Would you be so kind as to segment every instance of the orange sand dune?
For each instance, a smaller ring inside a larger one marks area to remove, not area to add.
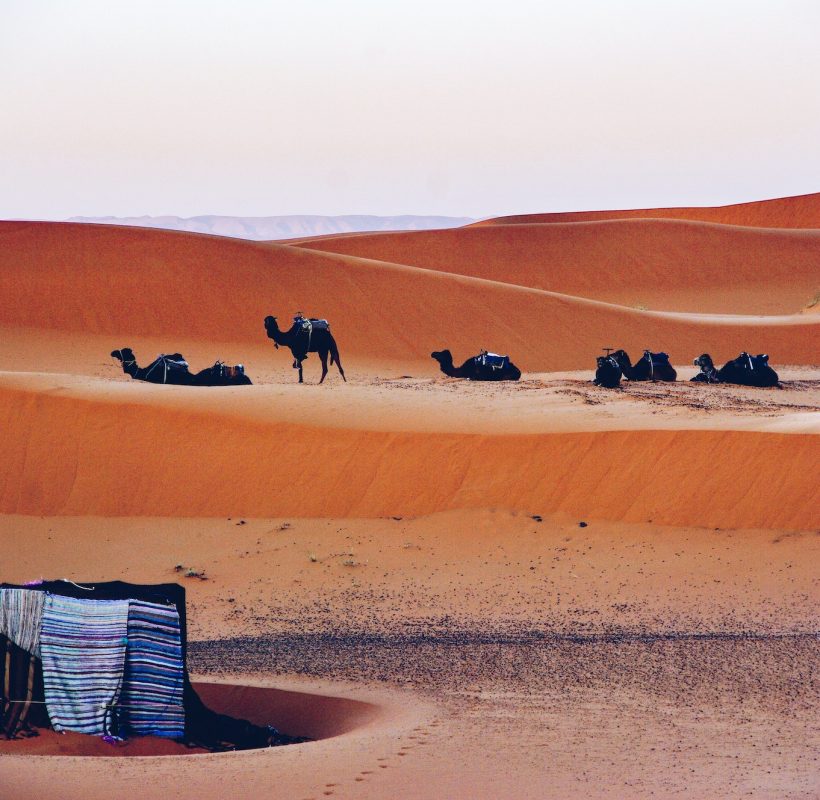
[[[760,314],[794,313],[806,307],[820,290],[820,232],[760,229],[673,220],[615,220],[577,224],[490,226],[433,231],[363,234],[306,240],[298,246],[490,279],[635,307],[709,313]]]
[[[803,195],[715,207],[665,208],[655,209],[567,212],[505,216],[474,223],[478,226],[506,224],[575,222],[594,220],[639,218],[664,218],[698,220],[725,224],[772,228],[820,228],[820,192]]]
[[[0,440],[0,513],[183,516],[358,516],[416,515],[457,508],[507,507],[542,512],[563,511],[612,520],[653,521],[662,524],[799,529],[810,527],[817,517],[813,504],[806,501],[816,490],[817,436],[709,430],[693,431],[642,430],[530,435],[439,434],[318,427],[217,413],[211,408],[198,410],[192,394],[190,408],[128,403],[127,396],[117,403],[7,387],[0,394],[0,420],[6,433]]]
[[[813,363],[818,360],[818,315],[786,317],[712,317],[648,312],[486,280],[293,247],[222,239],[175,232],[55,223],[0,223],[0,327],[111,336],[111,347],[127,345],[131,336],[194,339],[213,343],[244,342],[254,346],[267,343],[261,320],[269,312],[286,315],[299,308],[331,319],[343,359],[433,366],[428,353],[448,345],[460,359],[482,347],[512,353],[523,371],[546,371],[588,368],[602,346],[621,346],[636,352],[646,347],[668,350],[679,364],[707,350],[719,361],[745,350],[770,353],[773,363]],[[43,336],[43,350],[60,346],[53,336]]]
[[[643,383],[605,391],[588,383],[600,346],[666,349],[688,379],[693,356],[707,349],[719,362],[744,349],[769,352],[775,365],[817,363],[820,314],[795,312],[810,305],[817,232],[771,230],[809,222],[818,196],[755,204],[727,222],[765,225],[767,230],[673,221],[479,226],[466,231],[314,241],[309,248],[155,230],[49,223],[0,223],[0,537],[6,545],[0,578],[179,580],[187,586],[191,670],[235,684],[204,692],[215,708],[324,738],[302,745],[249,752],[129,759],[71,757],[101,750],[57,735],[4,743],[0,761],[0,799],[129,797],[219,800],[224,796],[318,798],[593,798],[706,796],[816,797],[814,665],[818,600],[811,569],[817,548],[818,374],[807,365],[781,369],[784,390]],[[287,353],[275,352],[261,325],[268,312],[287,320],[296,309],[330,318],[350,379],[316,386],[316,356],[306,364],[307,385],[296,386]],[[111,364],[110,349],[131,344],[142,361],[179,347],[197,369],[216,358],[245,361],[256,386],[213,390],[134,383]],[[517,384],[470,384],[441,377],[428,352],[446,345],[461,359],[483,346],[509,352],[528,374]],[[380,248],[350,255],[323,250],[348,246]],[[143,740],[131,753],[169,752]]]

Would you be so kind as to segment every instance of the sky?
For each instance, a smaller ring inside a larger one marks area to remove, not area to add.
[[[820,3],[816,0],[580,0],[569,2],[418,0],[292,0],[286,3],[258,0],[0,0],[0,218],[63,219],[73,216],[127,215],[438,214],[479,217],[530,212],[685,205],[713,205],[820,191]]]

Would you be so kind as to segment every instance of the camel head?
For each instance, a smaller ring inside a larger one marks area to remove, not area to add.
[[[130,348],[120,348],[112,351],[110,355],[118,360],[122,362],[134,361],[135,359],[133,352]]]
[[[264,318],[264,325],[268,338],[274,339],[275,335],[279,333],[279,329],[276,316],[269,315]],[[274,341],[274,345],[277,350],[279,348],[279,344]]]
[[[710,369],[714,367],[713,361],[710,355],[705,353],[706,354],[702,354],[693,360],[693,364],[696,366],[707,369]]]
[[[453,362],[452,355],[449,350],[446,349],[441,351],[435,351],[431,353],[431,357],[438,362],[441,366],[452,366]]]
[[[622,348],[611,353],[611,357],[615,359],[615,360],[622,369],[625,367],[630,368],[631,366],[631,362],[627,353]]]

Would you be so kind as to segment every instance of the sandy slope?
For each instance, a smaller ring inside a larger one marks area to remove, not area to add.
[[[817,632],[817,473],[820,380],[817,313],[800,313],[818,287],[817,232],[776,227],[811,227],[817,195],[708,212],[705,223],[635,220],[546,225],[488,225],[459,231],[325,239],[289,246],[152,230],[48,223],[0,223],[0,536],[5,545],[0,580],[52,577],[184,581],[189,591],[192,669],[228,685],[211,689],[211,703],[325,738],[308,745],[244,754],[158,756],[176,750],[147,741],[128,746],[132,759],[80,757],[100,748],[57,736],[0,745],[0,799],[129,797],[218,799],[230,788],[239,797],[335,798],[756,797],[816,797]],[[785,382],[782,390],[643,384],[608,392],[589,385],[594,357],[605,345],[668,350],[684,380],[692,374],[691,358],[706,349],[719,361],[743,349],[768,352]],[[351,380],[316,385],[317,358],[306,362],[307,385],[297,386],[287,356],[266,340],[261,319],[272,311],[286,319],[296,308],[330,318]],[[141,361],[179,348],[197,369],[221,359],[245,363],[255,386],[212,390],[135,384],[111,363],[109,350],[132,345]],[[427,354],[446,345],[461,359],[483,346],[511,353],[526,373],[518,385],[471,385],[441,377]]]
[[[417,364],[432,350],[448,345],[458,359],[484,348],[512,353],[520,368],[531,372],[588,368],[602,346],[621,346],[633,352],[649,347],[668,351],[680,364],[705,351],[722,361],[742,351],[766,352],[778,363],[813,363],[819,361],[816,314],[774,318],[679,315],[660,311],[644,312],[616,305],[499,282],[280,245],[260,244],[171,232],[51,223],[0,224],[0,291],[7,300],[0,310],[0,326],[112,335],[112,347],[128,344],[131,336],[164,336],[170,344],[182,338],[219,342],[265,343],[262,319],[271,311],[286,317],[296,308],[331,318],[343,358]]]
[[[35,759],[14,754],[66,746],[58,740],[0,744],[0,780],[16,799],[107,797],[114,779],[119,792],[147,798],[222,798],[227,781],[238,796],[322,798],[517,798],[713,796],[716,784],[722,797],[811,797],[816,787],[812,745],[815,648],[804,638],[775,638],[809,628],[818,608],[812,564],[816,559],[817,537],[811,534],[774,535],[767,531],[689,529],[594,523],[581,529],[575,519],[476,510],[403,520],[309,519],[139,519],[3,517],[0,530],[7,544],[23,551],[9,575],[14,579],[59,572],[77,580],[87,579],[90,561],[103,563],[123,578],[140,581],[179,579],[175,563],[205,571],[208,580],[186,579],[193,639],[191,665],[205,673],[228,670],[232,684],[311,692],[282,705],[246,690],[207,695],[263,722],[266,717],[319,734],[317,711],[327,728],[348,732],[304,746],[252,753],[144,759]],[[663,639],[677,631],[723,636],[712,640]],[[638,632],[642,638],[595,639],[602,631]],[[370,703],[370,709],[345,706],[352,701]],[[734,631],[758,638],[725,638]],[[242,665],[254,675],[235,674]]]
[[[820,290],[818,263],[820,231],[742,228],[710,223],[652,219],[535,225],[469,227],[445,231],[367,234],[306,240],[298,246],[411,265],[585,297],[635,308],[738,314],[792,314],[804,308]]]
[[[715,207],[696,207],[576,212],[518,215],[501,217],[479,222],[478,226],[504,224],[572,222],[609,219],[660,218],[697,220],[724,224],[774,228],[820,228],[820,192],[804,195]]]
[[[343,386],[317,400],[318,408],[302,411],[298,391],[275,394],[259,386],[210,390],[77,381],[61,376],[18,378],[13,374],[0,379],[0,417],[9,433],[0,444],[0,509],[6,513],[194,516],[299,514],[313,516],[380,516],[430,513],[446,509],[502,506],[540,512],[567,511],[595,518],[709,526],[807,528],[816,517],[816,509],[802,501],[816,486],[813,468],[818,456],[815,415],[802,416],[792,433],[735,431],[715,420],[654,422],[652,410],[633,413],[622,429],[617,415],[596,421],[596,408],[580,414],[577,406],[537,419],[544,392],[531,391],[529,401],[513,405],[531,416],[524,434],[505,430],[504,413],[496,415],[493,407],[506,405],[508,393],[472,395],[479,418],[465,410],[468,427],[460,429],[449,412],[436,417],[429,399],[408,404],[364,387]],[[370,422],[351,424],[342,406],[371,409]],[[792,464],[793,475],[783,475],[783,462]],[[692,387],[690,401],[705,387]],[[276,412],[280,405],[294,410]]]

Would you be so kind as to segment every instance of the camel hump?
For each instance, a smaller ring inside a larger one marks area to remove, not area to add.
[[[748,366],[750,370],[761,369],[768,366],[769,355],[763,354],[752,355],[744,352],[735,361],[741,362],[741,366]]]
[[[293,326],[292,331],[306,334],[310,334],[318,330],[330,331],[330,324],[327,319],[315,318],[306,318],[300,315],[296,315],[293,319]]]
[[[189,369],[189,364],[182,354],[177,352],[178,353],[166,354],[159,354],[158,359],[167,363],[169,367],[180,369]]]
[[[644,357],[654,366],[659,366],[669,364],[669,354],[662,352],[653,352],[649,350],[644,350]]]

